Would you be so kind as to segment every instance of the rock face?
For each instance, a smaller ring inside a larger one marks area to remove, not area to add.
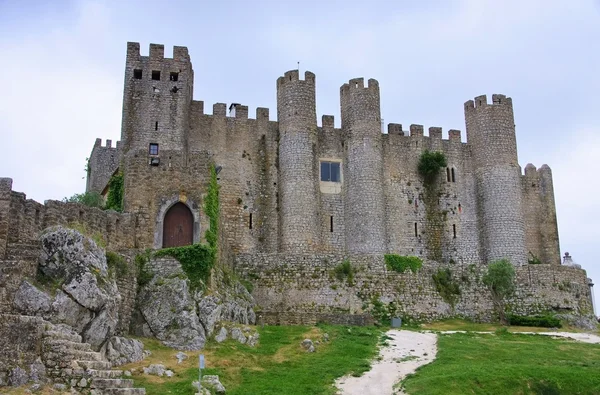
[[[138,340],[115,336],[110,338],[110,339],[106,344],[104,353],[113,366],[117,366],[139,361],[143,359],[143,343]]]
[[[188,279],[179,262],[172,258],[153,258],[143,268],[153,278],[139,289],[136,304],[136,310],[132,317],[131,330],[133,334],[143,336],[153,336],[162,341],[167,346],[183,350],[195,350],[203,348],[207,337],[212,336],[218,323],[223,321],[242,324],[255,324],[256,316],[253,309],[255,302],[244,286],[237,282],[227,285],[222,280],[222,272],[217,271],[215,285],[209,294],[190,289]],[[236,338],[241,342],[246,343],[246,336],[240,331]]]
[[[95,242],[75,230],[59,227],[49,228],[41,237],[42,247],[38,268],[38,278],[46,292],[24,280],[15,296],[13,303],[15,310],[22,314],[41,316],[53,323],[66,324],[74,328],[95,350],[99,350],[104,343],[113,335],[118,322],[118,305],[120,297],[115,280],[109,273],[104,250],[98,247]]]
[[[154,276],[150,281],[139,289],[137,298],[136,309],[132,317],[132,330],[134,334],[144,336],[154,336],[167,346],[183,350],[197,350],[203,348],[206,340],[205,332],[196,312],[196,304],[189,291],[187,279],[179,263],[173,259],[160,259],[147,263],[145,269]]]

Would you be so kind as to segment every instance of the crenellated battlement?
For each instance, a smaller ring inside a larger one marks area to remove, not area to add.
[[[322,115],[322,127],[325,128],[332,129],[336,126],[334,126],[334,121],[335,119],[333,115]]]
[[[164,53],[164,45],[151,43],[149,46],[149,56],[142,56],[140,50],[140,44],[137,42],[127,42],[127,62],[132,61],[139,61],[146,57],[152,61],[173,60],[181,62],[190,62],[190,59],[187,47],[179,46],[173,46],[173,58],[165,58]]]
[[[354,91],[362,90],[367,89],[375,94],[379,95],[379,84],[377,80],[373,79],[369,79],[366,88],[364,82],[364,78],[359,78],[350,79],[348,83],[343,84],[340,88],[340,95],[344,96],[345,95],[350,94]]]
[[[443,139],[443,129],[440,127],[428,127],[428,136],[424,136],[424,129],[423,125],[414,124],[410,125],[409,129],[410,135],[407,135],[403,129],[402,124],[393,123],[389,123],[387,129],[387,134],[389,135],[421,138],[422,137],[445,141],[461,142],[461,130],[452,129],[448,130],[448,139]]]
[[[304,80],[301,80],[299,70],[290,70],[284,73],[285,74],[277,79],[277,88],[288,83],[303,83],[312,85],[316,85],[315,84],[316,77],[314,73],[307,71],[304,74]]]
[[[464,106],[465,112],[475,111],[480,108],[485,108],[489,106],[500,106],[500,105],[512,107],[512,99],[502,94],[492,94],[492,103],[488,103],[487,99],[487,95],[481,95],[476,97],[472,100],[465,102]]]
[[[112,141],[111,139],[107,139],[106,141],[106,145],[103,146],[102,143],[102,139],[100,138],[96,138],[94,146],[94,148],[117,149],[121,148],[120,147],[121,142],[119,141],[116,142],[116,146],[114,148],[112,145]]]

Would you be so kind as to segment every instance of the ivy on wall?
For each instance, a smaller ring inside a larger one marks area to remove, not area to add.
[[[418,172],[423,179],[424,191],[424,198],[426,214],[426,244],[430,259],[437,261],[442,261],[442,244],[444,227],[446,220],[446,212],[439,209],[439,204],[440,186],[438,180],[441,169],[447,166],[447,161],[445,155],[441,152],[434,152],[426,150],[422,154],[419,160],[418,167]]]
[[[120,172],[112,175],[108,183],[109,191],[106,202],[105,209],[109,209],[114,210],[122,213],[123,209],[124,183],[123,174]]]

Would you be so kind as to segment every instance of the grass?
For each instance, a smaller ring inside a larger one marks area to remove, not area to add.
[[[600,345],[553,339],[547,336],[522,334],[499,331],[494,334],[463,333],[440,335],[438,339],[438,353],[435,361],[418,369],[417,373],[406,378],[401,384],[408,394],[531,394],[600,394]]]
[[[346,374],[359,375],[370,369],[370,362],[377,353],[377,344],[381,334],[380,330],[375,328],[332,326],[304,327],[299,326],[269,326],[259,329],[260,335],[260,343],[255,349],[230,340],[222,344],[208,343],[205,349],[200,352],[185,352],[190,357],[181,364],[177,364],[176,351],[163,346],[157,341],[150,339],[142,339],[147,349],[152,350],[152,355],[141,362],[121,367],[123,369],[137,369],[133,376],[136,386],[145,386],[147,395],[170,394],[195,394],[191,384],[198,376],[197,364],[199,353],[205,354],[206,368],[202,374],[218,374],[229,395],[254,394],[280,394],[285,390],[286,395],[301,394],[335,394],[335,389],[332,385],[335,379]],[[141,375],[139,367],[146,366],[152,363],[162,363],[176,374],[171,378]],[[308,338],[321,341],[323,333],[328,333],[330,342],[317,344],[315,353],[308,353],[301,348],[300,344],[303,339]]]

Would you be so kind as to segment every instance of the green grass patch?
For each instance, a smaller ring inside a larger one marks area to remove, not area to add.
[[[195,393],[190,383],[198,377],[197,362],[199,353],[205,354],[207,368],[202,374],[217,374],[230,395],[254,394],[275,395],[335,394],[334,380],[346,374],[359,375],[370,369],[370,362],[377,353],[377,343],[382,334],[378,329],[370,327],[323,326],[313,327],[291,326],[268,326],[259,329],[261,341],[255,349],[230,340],[220,344],[210,342],[202,352],[185,352],[190,357],[179,365],[174,356],[178,352],[161,345],[157,340],[141,339],[152,354],[147,360],[122,367],[126,369],[137,368],[154,363],[162,363],[174,371],[175,376],[171,378],[150,376],[143,375],[136,371],[133,376],[136,386],[144,386],[148,395],[170,394],[191,395]],[[316,345],[316,353],[307,353],[299,344],[306,338],[322,341],[323,333],[328,333],[330,341]]]
[[[440,335],[438,339],[438,353],[435,361],[419,369],[416,374],[406,378],[402,383],[408,394],[567,394],[600,394],[600,345],[596,345],[556,339],[540,335],[524,335],[498,331],[494,334],[459,333],[450,335]]]
[[[386,266],[389,270],[392,270],[397,272],[402,273],[409,269],[415,274],[422,266],[423,262],[419,257],[413,256],[402,256],[395,254],[385,254],[384,258]]]
[[[550,315],[525,316],[521,316],[509,314],[507,318],[510,325],[521,326],[530,326],[550,328],[561,328],[562,326],[560,320]]]

